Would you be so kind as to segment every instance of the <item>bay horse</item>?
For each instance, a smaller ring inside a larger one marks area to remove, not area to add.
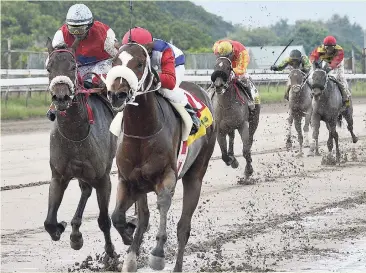
[[[78,179],[81,195],[77,209],[71,222],[72,230],[70,237],[71,247],[75,250],[81,249],[83,245],[83,237],[79,229],[81,225],[83,213],[87,202],[92,192],[92,188],[96,189],[97,199],[100,211],[98,219],[98,226],[104,234],[105,242],[105,251],[110,257],[114,257],[114,248],[110,236],[111,222],[108,211],[111,189],[110,173],[116,150],[117,138],[109,132],[109,126],[115,115],[107,99],[97,94],[90,94],[91,90],[86,90],[82,85],[82,81],[78,76],[78,65],[76,60],[75,53],[79,40],[75,40],[70,49],[65,45],[60,45],[53,49],[51,38],[47,38],[47,45],[49,56],[47,67],[49,74],[49,87],[56,110],[56,119],[53,128],[50,133],[50,165],[52,177],[49,189],[48,211],[44,226],[46,230],[54,241],[58,241],[65,229],[66,221],[57,222],[57,213],[65,191],[72,177]]]
[[[244,98],[245,97],[243,91],[238,87],[239,82],[230,79],[230,75],[233,69],[230,59],[223,57],[217,57],[213,72],[211,75],[211,79],[215,91],[212,95],[212,99],[215,111],[215,118],[218,128],[218,134],[217,138],[222,154],[222,159],[227,165],[236,168],[240,165],[234,155],[234,146],[235,130],[238,130],[243,144],[242,152],[245,159],[246,159],[245,178],[247,178],[251,176],[253,172],[251,152],[251,148],[253,143],[253,138],[259,124],[260,104],[256,104],[255,110],[251,113]],[[226,136],[229,136],[229,149],[227,146]]]
[[[129,43],[121,47],[117,56],[113,61],[113,68],[109,71],[105,80],[108,92],[108,97],[116,111],[123,111],[123,120],[120,124],[120,129],[123,125],[123,137],[117,148],[116,159],[118,170],[118,186],[115,209],[112,214],[112,223],[122,237],[123,243],[130,246],[124,261],[122,271],[129,271],[134,272],[138,269],[136,260],[149,220],[149,211],[147,201],[147,193],[154,191],[157,195],[157,205],[160,215],[160,222],[156,239],[156,245],[150,255],[149,264],[152,269],[161,270],[165,267],[165,257],[164,246],[167,240],[167,216],[178,179],[182,179],[183,185],[183,205],[182,214],[177,227],[178,249],[174,271],[182,272],[184,250],[190,235],[192,217],[199,200],[203,178],[207,170],[208,164],[214,149],[216,138],[216,127],[214,122],[207,129],[206,133],[190,145],[185,165],[179,175],[177,171],[177,159],[182,137],[182,120],[175,112],[170,102],[156,92],[159,88],[158,76],[151,67],[150,56],[153,47],[152,43],[144,45]],[[202,88],[192,83],[182,81],[181,88],[190,92],[199,99],[213,112],[210,99]],[[136,200],[138,211],[138,224],[133,238],[126,230],[126,212]]]
[[[287,129],[287,133],[286,148],[289,149],[292,147],[291,133],[292,123],[295,122],[295,128],[297,132],[300,149],[299,150],[299,156],[303,156],[303,150],[302,152],[304,138],[302,132],[301,124],[303,116],[305,119],[305,123],[303,128],[305,136],[305,147],[309,147],[309,141],[308,136],[311,117],[312,111],[312,100],[311,89],[309,84],[307,80],[307,76],[302,70],[298,69],[292,69],[288,77],[290,82],[289,101],[289,115],[287,120],[288,124]]]
[[[318,144],[318,139],[320,124],[321,120],[325,122],[329,133],[327,144],[328,150],[328,157],[332,162],[333,139],[334,139],[336,147],[336,162],[340,162],[339,138],[336,129],[336,124],[341,125],[342,116],[345,118],[348,124],[348,129],[352,137],[353,143],[357,143],[358,139],[353,132],[353,110],[352,99],[350,102],[350,106],[344,110],[342,108],[342,99],[340,91],[335,79],[326,73],[326,64],[323,62],[321,66],[314,62],[313,66],[314,70],[311,77],[311,85],[313,97],[312,106],[313,104],[313,110],[311,118],[311,124],[313,132],[313,137],[308,156],[320,155]]]

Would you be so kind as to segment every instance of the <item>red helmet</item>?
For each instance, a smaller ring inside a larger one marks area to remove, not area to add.
[[[324,38],[323,42],[324,46],[335,46],[336,44],[336,38],[332,36],[328,36]]]
[[[127,31],[123,37],[122,42],[122,44],[127,44],[129,41],[129,37],[131,33],[131,40],[133,42],[135,42],[141,44],[145,44],[149,43],[153,41],[153,37],[151,33],[147,30],[143,28],[139,27],[135,27],[131,29],[131,32],[129,31]]]

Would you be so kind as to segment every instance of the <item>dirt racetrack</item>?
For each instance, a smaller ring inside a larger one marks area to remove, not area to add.
[[[259,128],[256,133],[253,148],[254,185],[238,185],[237,181],[243,176],[245,159],[238,157],[240,165],[238,169],[227,167],[221,160],[218,144],[205,177],[200,201],[192,221],[192,230],[185,254],[184,271],[362,271],[366,270],[366,101],[355,101],[354,111],[355,131],[360,141],[353,145],[346,127],[338,128],[341,140],[342,164],[334,166],[321,165],[322,157],[297,157],[297,136],[293,130],[295,148],[289,152],[285,150],[285,124],[287,105],[263,106]],[[71,182],[66,192],[57,219],[67,221],[68,225],[59,242],[53,242],[43,226],[47,210],[49,167],[49,133],[52,123],[45,119],[2,123],[1,148],[1,272],[78,271],[98,271],[102,265],[98,261],[104,250],[104,239],[97,223],[98,209],[95,193],[88,201],[80,230],[84,237],[84,247],[78,251],[72,250],[69,241],[71,229],[70,223],[80,197],[80,191],[75,180]],[[176,246],[176,225],[180,215],[182,203],[182,185],[178,183],[169,216],[168,239],[166,246],[167,265],[164,271],[171,270],[175,262]],[[145,235],[138,264],[139,271],[151,271],[147,266],[147,257],[155,242],[158,219],[155,194],[149,194],[150,218],[150,229]],[[112,238],[121,262],[127,250],[116,230],[112,226]],[[117,179],[115,164],[112,173],[112,195],[110,205],[110,213],[114,208]],[[323,154],[327,151],[325,143],[328,133],[323,122],[320,129],[321,150]],[[236,136],[235,153],[241,154],[241,141]],[[304,148],[305,156],[308,149]]]

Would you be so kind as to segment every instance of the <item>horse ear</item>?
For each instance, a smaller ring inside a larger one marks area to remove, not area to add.
[[[52,45],[52,41],[48,36],[47,39],[46,45],[49,55],[52,51],[53,52],[54,49]]]

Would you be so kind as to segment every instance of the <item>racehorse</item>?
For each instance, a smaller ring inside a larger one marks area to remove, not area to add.
[[[175,189],[177,181],[182,178],[183,186],[183,205],[182,214],[177,227],[178,249],[174,271],[182,271],[184,250],[190,234],[192,216],[199,200],[202,182],[215,146],[216,136],[216,127],[213,121],[204,135],[192,142],[188,148],[188,154],[183,167],[179,174],[177,165],[178,159],[178,154],[183,144],[183,125],[182,120],[168,101],[156,92],[159,88],[159,77],[151,66],[149,54],[152,52],[153,44],[142,45],[134,43],[129,43],[121,47],[117,56],[113,61],[113,68],[109,71],[105,80],[108,92],[108,97],[116,111],[123,112],[123,122],[119,123],[123,130],[123,137],[117,148],[116,159],[119,180],[115,208],[112,214],[112,221],[122,238],[124,244],[129,245],[128,253],[124,260],[122,271],[130,271],[134,272],[138,269],[136,260],[149,219],[149,211],[147,201],[147,193],[154,191],[157,195],[157,205],[160,215],[160,222],[156,239],[156,245],[150,254],[149,264],[152,269],[161,270],[165,267],[165,257],[164,248],[167,238],[167,216]],[[138,215],[138,224],[133,238],[126,231],[126,212],[136,200],[137,201]],[[206,105],[212,112],[210,99],[202,88],[192,83],[182,81],[181,88],[187,90]]]
[[[303,128],[305,135],[305,147],[309,147],[309,141],[308,137],[310,120],[312,111],[312,101],[310,85],[306,80],[307,78],[305,73],[299,69],[293,69],[289,74],[290,87],[289,98],[289,111],[287,133],[286,147],[289,149],[292,147],[291,133],[291,129],[293,121],[295,121],[295,128],[298,134],[298,139],[300,147],[299,156],[303,155],[302,149],[303,147],[303,136],[301,126],[302,118],[305,117],[305,123]]]
[[[238,86],[239,82],[229,79],[232,68],[232,64],[229,58],[223,57],[218,57],[211,76],[211,80],[213,83],[215,92],[212,95],[212,100],[214,104],[215,114],[215,118],[218,128],[218,134],[217,138],[222,154],[222,159],[227,165],[233,168],[237,168],[239,164],[234,155],[234,146],[235,130],[238,130],[242,140],[243,146],[242,152],[244,157],[246,160],[245,177],[247,178],[251,176],[253,172],[251,152],[251,148],[253,143],[253,137],[259,123],[260,105],[257,103],[255,109],[251,114],[244,98],[244,94]],[[227,147],[227,143],[226,136],[229,135],[229,150]]]
[[[353,132],[353,108],[352,101],[350,101],[350,106],[344,110],[342,110],[342,99],[340,91],[335,79],[327,74],[326,69],[326,64],[318,65],[314,64],[315,70],[312,72],[311,85],[313,97],[313,110],[311,120],[311,124],[313,132],[313,137],[309,152],[309,156],[314,156],[314,149],[315,151],[315,155],[320,155],[318,145],[318,138],[320,125],[320,121],[323,120],[326,124],[329,134],[327,144],[329,153],[327,158],[332,159],[331,153],[333,148],[333,139],[335,140],[336,150],[336,161],[340,163],[340,157],[338,133],[337,134],[336,127],[337,123],[341,125],[342,116],[345,118],[348,124],[348,129],[352,137],[353,143],[357,143],[358,139]]]
[[[77,209],[71,222],[72,230],[70,237],[71,248],[78,250],[83,247],[83,237],[79,229],[81,225],[83,213],[88,199],[92,192],[92,188],[95,188],[100,212],[98,219],[98,226],[104,234],[105,242],[105,251],[110,257],[114,257],[114,248],[110,236],[111,222],[108,211],[111,189],[110,173],[113,159],[116,151],[117,138],[109,132],[109,126],[114,117],[114,113],[107,99],[97,94],[90,94],[91,90],[86,90],[82,85],[82,81],[79,76],[75,53],[79,40],[75,41],[70,49],[65,44],[53,48],[51,39],[47,38],[47,45],[49,56],[47,67],[49,74],[49,89],[51,93],[53,102],[57,110],[55,123],[50,135],[50,165],[52,177],[49,189],[48,211],[44,226],[46,230],[54,241],[58,241],[66,226],[66,222],[57,222],[57,213],[65,191],[72,177],[78,179],[81,191],[81,195]]]

